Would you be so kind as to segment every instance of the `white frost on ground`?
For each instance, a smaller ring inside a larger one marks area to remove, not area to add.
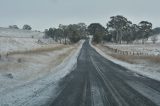
[[[53,100],[55,96],[56,98],[56,93],[58,93],[61,91],[56,89],[58,83],[57,82],[66,75],[71,72],[76,65],[77,61],[82,45],[84,41],[81,41],[79,46],[78,49],[74,50],[61,64],[56,67],[52,69],[51,69],[50,73],[44,76],[37,79],[21,85],[14,87],[13,88],[4,90],[0,92],[0,106],[35,106],[44,105],[47,101],[48,103],[51,99]],[[15,80],[13,79],[12,79],[10,80]]]
[[[20,29],[16,29],[4,28],[0,27],[0,55],[4,55],[8,53],[8,52],[23,51],[32,50],[32,49],[44,47],[49,46],[51,45],[52,46],[58,46],[55,44],[57,44],[54,40],[50,38],[46,39],[42,38],[44,37],[44,33],[35,31],[24,30]],[[54,44],[52,45],[50,44]]]
[[[76,45],[80,45],[76,48],[77,46],[64,46],[60,44],[57,43],[51,39],[43,39],[44,33],[40,32],[33,31],[21,30],[5,28],[0,28],[0,53],[2,57],[0,61],[0,106],[37,106],[42,105],[48,102],[49,102],[51,98],[53,100],[57,93],[58,93],[62,90],[57,90],[56,88],[59,80],[69,73],[73,69],[76,64],[78,55],[79,55],[82,45],[84,41],[82,41],[78,44]],[[44,50],[43,52],[33,53],[32,52],[25,54],[26,51],[32,51],[34,50]],[[6,57],[6,53],[8,53],[9,52],[20,52],[20,54],[18,54],[10,55]],[[19,64],[18,59],[22,59],[20,63]],[[54,51],[54,48],[61,48],[59,49],[55,49]],[[67,57],[63,61],[64,58],[63,57]],[[68,54],[67,53],[70,53],[68,57]],[[59,65],[57,64],[62,63]],[[66,55],[67,54],[68,58]]]
[[[104,45],[111,47],[109,48],[117,49],[123,51],[133,52],[137,52],[150,55],[160,55],[160,43],[152,44],[118,44],[108,43]]]
[[[15,37],[19,38],[17,37],[23,38],[21,37],[26,38],[33,38],[31,37],[38,39],[43,37],[44,35],[44,33],[36,31],[25,30],[19,29],[13,29],[0,27],[0,37]]]
[[[160,73],[158,68],[156,69],[155,67],[154,70],[148,66],[142,65],[132,64],[126,63],[128,62],[121,61],[106,54],[98,48],[94,46],[90,43],[91,46],[100,54],[107,59],[115,63],[116,64],[118,64],[124,67],[125,67],[130,70],[137,73],[142,75],[145,76],[146,76],[153,79],[160,81]]]
[[[110,48],[117,49],[123,51],[133,52],[137,53],[135,52],[151,55],[156,55],[154,56],[160,55],[160,35],[154,35],[157,36],[157,40],[159,41],[156,41],[156,44],[153,44],[152,39],[151,41],[152,36],[148,38],[148,40],[144,43],[146,44],[142,44],[142,41],[140,40],[136,41],[132,44],[124,44],[126,43],[121,44],[109,43],[104,44],[104,46],[109,46]]]

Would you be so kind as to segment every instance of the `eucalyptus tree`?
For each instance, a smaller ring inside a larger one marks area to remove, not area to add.
[[[116,35],[116,43],[121,43],[123,37],[123,33],[126,28],[128,24],[128,22],[127,18],[124,17],[120,15],[116,15],[118,16],[114,16],[110,17],[111,20],[107,23],[107,27],[110,28],[114,29],[115,30],[117,34]]]
[[[69,34],[68,30],[68,26],[66,25],[64,25],[60,24],[59,27],[62,31],[63,33],[63,37],[65,41],[64,43],[67,44],[68,34]]]
[[[125,41],[128,43],[132,41],[132,29],[131,25],[132,27],[132,22],[131,21],[127,21],[126,26],[124,26],[122,27],[122,31],[123,33],[121,37],[123,38],[120,40]]]
[[[9,28],[14,29],[18,29],[20,28],[16,25],[10,25]]]
[[[93,34],[93,42],[98,43],[99,43],[103,40],[102,39],[106,34],[106,30],[101,24],[97,23],[93,23],[88,26],[88,31],[92,36]]]
[[[58,41],[59,40],[61,44],[61,41],[63,37],[63,30],[59,28],[56,29],[54,29],[54,36],[56,37],[55,40]]]
[[[87,25],[84,23],[78,23],[77,25],[79,26],[79,30],[82,37],[82,38],[86,38],[87,36]]]
[[[32,30],[32,27],[29,25],[25,24],[22,29],[25,30]]]
[[[142,44],[144,44],[146,38],[147,40],[150,35],[152,30],[152,23],[151,23],[147,21],[142,21],[138,24],[141,35],[142,40]]]
[[[48,28],[50,29],[45,29],[44,34],[45,32],[45,38],[49,38],[49,37],[53,39],[55,39],[54,30],[54,28]]]
[[[72,24],[68,25],[67,32],[68,30],[68,37],[71,42],[71,43],[75,43],[79,41],[80,40],[82,36],[81,37],[80,26],[77,24]]]

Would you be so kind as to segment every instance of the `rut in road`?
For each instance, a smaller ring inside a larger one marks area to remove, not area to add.
[[[63,88],[63,89],[59,95],[52,102],[46,105],[53,106],[156,106],[160,105],[159,102],[155,101],[158,99],[151,99],[142,94],[138,91],[131,86],[127,83],[130,82],[135,82],[139,84],[142,83],[147,86],[153,86],[152,89],[156,90],[159,94],[160,92],[156,89],[160,88],[160,83],[151,79],[144,77],[139,77],[135,76],[132,72],[128,72],[125,68],[113,63],[110,61],[104,58],[99,54],[92,48],[90,46],[88,41],[86,41],[83,46],[80,54],[77,61],[77,66],[74,71],[73,71],[61,80],[59,84],[59,89]],[[148,80],[150,83],[149,85],[147,82]],[[151,94],[154,91],[150,91]],[[157,97],[159,96],[154,96]]]

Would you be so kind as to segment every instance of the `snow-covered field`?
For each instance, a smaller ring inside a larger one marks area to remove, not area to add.
[[[43,105],[47,102],[48,102],[55,97],[56,97],[56,95],[52,95],[53,93],[55,94],[60,92],[61,90],[55,89],[58,85],[58,81],[70,72],[75,67],[77,60],[77,58],[80,52],[81,46],[82,48],[83,41],[82,41],[75,47],[65,48],[62,50],[44,53],[44,52],[40,54],[36,54],[32,56],[28,55],[25,60],[21,63],[15,63],[19,66],[14,65],[17,70],[12,71],[12,66],[6,73],[4,70],[0,76],[0,86],[1,84],[0,93],[0,106],[28,106],[36,106]],[[65,54],[63,53],[67,53],[67,58],[65,55],[65,59],[63,58],[62,60],[62,56]],[[59,65],[57,67],[57,60],[61,60]],[[8,75],[12,72],[13,78]],[[11,62],[11,64],[14,63],[15,62]]]
[[[35,31],[24,30],[20,29],[13,29],[0,27],[0,37],[18,37],[22,38],[20,37],[29,38],[33,38],[31,37],[36,38],[42,38],[44,35],[44,33]]]
[[[10,52],[17,52],[26,51],[34,49],[43,47],[48,46],[56,46],[56,42],[51,39],[43,39],[44,33],[40,32],[30,31],[25,30],[21,30],[5,28],[0,28],[0,54],[2,55],[6,54]],[[32,37],[33,36],[35,37]]]
[[[8,32],[7,33],[4,38],[4,36],[0,38],[0,53],[3,54],[12,52],[12,54],[9,54],[7,57],[5,56],[0,59],[0,106],[35,106],[41,104],[43,105],[56,95],[52,95],[53,92],[60,92],[60,90],[57,91],[56,87],[58,86],[58,81],[66,75],[73,69],[76,64],[78,55],[79,55],[80,50],[84,41],[80,41],[78,44],[72,45],[64,45],[55,43],[53,40],[40,38],[25,37],[28,36],[28,32],[24,31],[24,33],[21,29],[21,33],[20,35],[24,37],[17,37],[15,31],[15,34],[13,30],[5,29],[4,33]],[[34,35],[35,32],[30,31],[29,34]],[[11,37],[13,33],[16,37]],[[3,30],[0,33],[2,34]],[[40,40],[38,43],[39,38]],[[31,52],[26,52],[29,51]]]
[[[122,51],[123,53],[123,51],[125,52],[126,51],[130,54],[138,54],[136,53],[143,55],[148,55],[152,56],[153,55],[155,56],[160,55],[160,35],[154,35],[157,36],[158,42],[157,40],[156,44],[153,44],[151,40],[151,36],[145,44],[140,43],[143,41],[138,40],[140,41],[135,42],[132,44],[122,44],[108,43],[104,44],[104,46],[108,46],[110,48],[116,49]]]
[[[141,53],[145,55],[156,55],[154,56],[160,55],[160,43],[154,44],[114,44],[108,43],[104,45],[107,46],[111,48],[123,51],[133,52],[132,53],[134,52],[137,53]]]

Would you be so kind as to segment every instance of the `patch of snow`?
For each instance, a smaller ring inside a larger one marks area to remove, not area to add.
[[[134,52],[137,53],[135,52],[141,53],[145,55],[145,54],[150,55],[156,55],[154,56],[160,55],[160,43],[152,44],[118,44],[108,43],[104,45],[114,49],[119,49],[117,50],[132,52],[132,53]]]
[[[0,27],[0,37],[12,37],[16,38],[14,37],[19,38],[37,38],[35,39],[43,38],[44,34],[44,33],[36,31],[24,30],[20,29],[16,29],[4,28]]]
[[[33,31],[18,29],[2,28],[0,26],[0,55],[4,55],[8,53],[9,52],[22,51],[31,50],[37,48],[39,48],[53,44],[52,46],[57,45],[55,44],[59,44],[58,43],[54,41],[54,40],[50,38],[46,39],[42,38],[44,37],[44,33],[35,31]]]

